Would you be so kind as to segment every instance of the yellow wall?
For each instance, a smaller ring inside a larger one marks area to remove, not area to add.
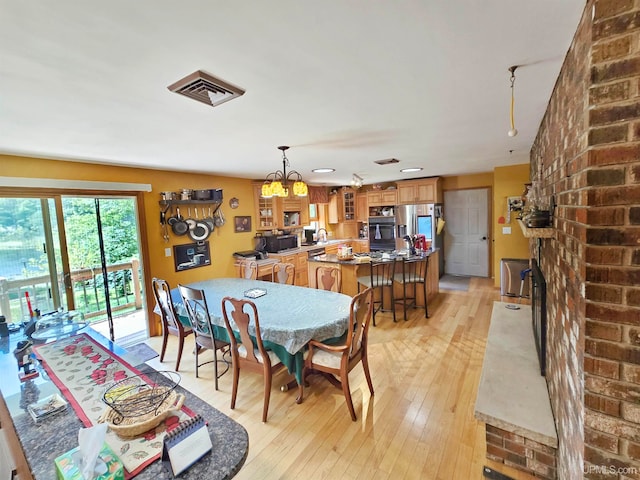
[[[499,167],[494,170],[493,220],[494,258],[495,285],[500,285],[500,259],[505,258],[529,258],[529,240],[525,238],[516,220],[517,214],[512,211],[510,223],[506,223],[507,213],[507,196],[521,196],[524,191],[525,184],[529,182],[529,163],[504,167]],[[511,227],[511,234],[503,234],[503,227]],[[501,217],[505,218],[505,223],[498,223]]]
[[[483,173],[467,175],[453,176],[447,176],[442,178],[442,187],[443,191],[453,190],[470,189],[484,187],[492,187],[494,180],[492,172],[486,172],[488,173]]]
[[[201,174],[103,165],[0,155],[0,176],[136,183],[152,184],[152,192],[144,192],[144,224],[140,226],[147,231],[150,275],[166,279],[173,287],[180,283],[188,283],[214,277],[235,276],[233,252],[254,249],[255,221],[253,203],[253,192],[250,180]],[[164,242],[159,221],[159,210],[160,191],[178,191],[183,188],[202,189],[223,188],[224,201],[221,207],[227,221],[224,226],[215,230],[208,240],[211,252],[212,265],[179,272],[175,271],[174,258],[165,256],[165,248],[171,248],[177,244],[194,243],[187,237],[177,237],[170,232],[170,243]],[[236,215],[252,217],[252,232],[234,233],[233,219]],[[233,197],[239,198],[239,208],[232,210],[227,202]]]
[[[506,200],[508,196],[520,196],[524,190],[524,185],[529,182],[529,163],[497,168],[492,172],[455,176],[442,177],[442,191],[479,188],[492,188],[491,227],[493,240],[491,248],[491,276],[493,276],[495,285],[499,287],[500,279],[500,259],[505,258],[529,258],[528,241],[523,235],[513,215],[510,224],[498,224],[499,219],[502,215],[506,218]],[[511,235],[504,234],[502,227],[511,227]]]

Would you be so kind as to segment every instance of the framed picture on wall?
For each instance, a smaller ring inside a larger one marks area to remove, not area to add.
[[[250,232],[252,228],[251,223],[251,216],[234,216],[234,227],[236,233],[241,232]]]
[[[174,246],[174,254],[175,268],[176,272],[199,267],[207,266],[211,264],[210,252],[209,247],[209,242],[202,242],[198,243],[194,243]]]

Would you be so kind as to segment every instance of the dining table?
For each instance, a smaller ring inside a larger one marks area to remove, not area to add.
[[[294,376],[299,388],[303,385],[304,350],[311,339],[328,343],[338,343],[343,340],[346,334],[350,311],[351,297],[344,294],[311,288],[265,281],[239,278],[217,278],[186,284],[186,286],[204,291],[210,318],[216,338],[228,341],[229,337],[224,322],[222,311],[222,301],[224,297],[243,298],[252,291],[261,290],[267,292],[256,298],[248,298],[257,306],[261,336],[265,348],[273,351],[279,359]],[[174,288],[171,293],[176,311],[181,320],[185,319],[187,314],[178,289]],[[298,402],[302,400],[300,391]]]

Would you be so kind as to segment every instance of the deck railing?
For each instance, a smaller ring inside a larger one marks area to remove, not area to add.
[[[33,309],[39,309],[43,314],[55,309],[51,294],[51,278],[48,274],[14,280],[10,280],[0,277],[0,314],[6,317],[7,322],[19,322],[28,318],[29,313],[26,301],[25,292],[29,293]],[[137,310],[142,308],[142,297],[140,277],[140,263],[137,258],[131,261],[107,266],[107,272],[116,274],[108,277],[112,312],[126,309],[133,309]],[[98,267],[81,269],[70,272],[71,280],[74,291],[75,309],[82,311],[86,319],[106,314],[102,274],[102,269]],[[63,275],[58,275],[57,280],[61,292],[64,292],[64,286]]]

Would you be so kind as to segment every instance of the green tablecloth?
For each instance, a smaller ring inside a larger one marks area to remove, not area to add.
[[[345,333],[348,322],[351,297],[338,293],[256,280],[233,278],[221,278],[188,284],[189,287],[203,290],[207,299],[211,323],[214,327],[214,333],[219,339],[229,340],[222,316],[221,301],[226,296],[242,298],[246,289],[261,288],[267,291],[266,295],[252,300],[257,306],[262,337],[264,346],[274,352],[286,367],[290,373],[294,374],[299,384],[302,380],[304,348],[311,339],[332,343],[338,343]],[[173,289],[172,296],[179,317],[186,317],[178,289]]]

